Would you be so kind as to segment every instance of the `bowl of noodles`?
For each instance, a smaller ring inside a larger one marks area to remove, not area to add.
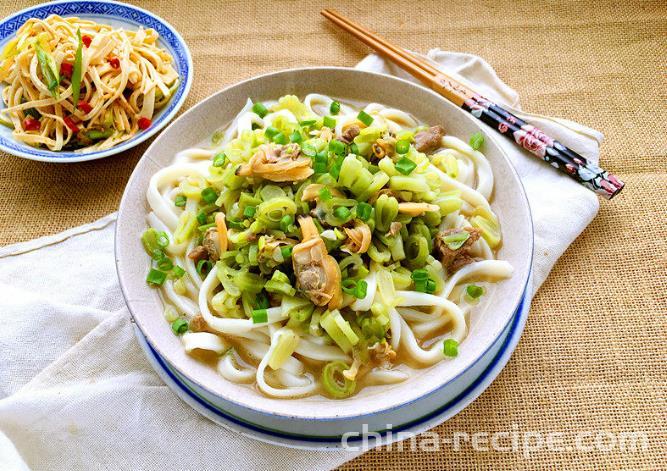
[[[127,150],[154,135],[178,112],[188,94],[192,81],[192,61],[186,44],[177,32],[165,21],[140,8],[115,2],[54,2],[28,8],[0,22],[0,90],[3,98],[0,107],[0,149],[15,155],[35,160],[54,162],[76,162],[101,158]]]
[[[130,179],[120,209],[116,235],[116,254],[119,279],[142,345],[165,380],[199,410],[216,421],[271,443],[310,447],[337,447],[346,433],[369,430],[388,442],[388,430],[420,430],[444,419],[443,407],[472,398],[470,391],[505,351],[522,309],[532,258],[532,224],[523,188],[503,152],[468,115],[429,90],[397,78],[345,68],[325,67],[280,71],[249,80],[212,95],[173,123],[149,148]]]

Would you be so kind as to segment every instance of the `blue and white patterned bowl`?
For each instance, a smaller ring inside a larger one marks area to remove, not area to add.
[[[253,388],[225,381],[214,369],[188,355],[164,319],[162,302],[157,292],[146,284],[145,279],[149,261],[139,240],[147,222],[146,189],[152,176],[170,163],[177,152],[205,140],[222,125],[230,122],[249,97],[261,101],[289,94],[322,93],[355,103],[377,102],[408,111],[425,122],[442,124],[451,136],[468,136],[482,130],[478,121],[434,92],[397,78],[358,70],[333,67],[314,67],[276,72],[253,78],[232,86],[202,101],[173,122],[149,147],[130,178],[120,206],[116,232],[116,263],[122,292],[143,341],[147,342],[147,355],[168,384],[197,410],[218,422],[253,437],[288,446],[324,448],[340,446],[343,433],[361,431],[365,423],[372,432],[385,431],[387,423],[404,430],[417,431],[431,427],[450,416],[480,393],[478,380],[504,347],[518,313],[526,309],[525,295],[529,280],[533,249],[533,229],[527,200],[520,181],[504,153],[491,135],[486,138],[485,153],[493,169],[496,181],[492,206],[502,223],[503,242],[497,257],[512,263],[514,276],[498,283],[485,300],[470,316],[468,335],[461,344],[457,357],[414,372],[409,380],[394,385],[366,387],[350,398],[334,401],[317,395],[291,401],[266,397]],[[465,392],[472,387],[477,393]]]
[[[0,51],[13,38],[17,30],[30,18],[45,18],[50,15],[55,14],[64,17],[74,16],[134,31],[141,26],[156,30],[159,35],[159,45],[170,53],[174,59],[174,66],[181,79],[181,83],[167,106],[160,110],[154,117],[150,128],[137,134],[131,139],[109,149],[101,151],[78,152],[64,151],[56,152],[29,146],[13,138],[11,130],[0,126],[0,149],[16,156],[39,161],[65,163],[78,162],[99,159],[125,151],[148,139],[164,127],[176,114],[183,104],[191,88],[193,77],[193,67],[191,55],[185,42],[178,32],[166,21],[147,11],[135,6],[111,1],[55,1],[27,8],[5,19],[0,22]]]
[[[359,416],[356,421],[347,421],[343,426],[343,431],[334,429],[341,424],[329,423],[312,431],[295,421],[290,431],[238,410],[225,403],[181,374],[150,345],[139,328],[135,325],[135,334],[151,365],[163,381],[184,401],[198,412],[219,425],[248,437],[267,443],[294,448],[316,450],[338,449],[361,450],[389,444],[423,432],[447,420],[460,412],[488,388],[509,360],[519,341],[528,316],[530,304],[529,282],[525,293],[512,319],[503,332],[482,356],[464,372],[432,393],[388,413]]]

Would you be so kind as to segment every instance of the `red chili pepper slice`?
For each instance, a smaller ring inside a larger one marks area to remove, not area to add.
[[[90,45],[92,41],[92,37],[88,35],[83,35],[81,39],[82,39],[82,41],[86,47],[90,47]]]
[[[152,124],[152,121],[148,118],[144,117],[140,117],[138,121],[138,127],[142,130],[148,129]]]
[[[118,57],[112,56],[107,59],[112,68],[117,69],[121,68],[120,67],[120,61]]]
[[[62,62],[61,65],[60,70],[60,74],[69,78],[73,77],[72,76],[73,70],[73,64],[66,62]]]
[[[93,109],[91,105],[86,101],[84,100],[80,100],[78,103],[77,107],[85,113],[89,113]]]
[[[27,131],[39,131],[41,125],[40,121],[36,119],[31,116],[26,116],[23,121],[23,128]]]
[[[75,122],[71,116],[65,116],[63,119],[66,125],[71,131],[75,133],[79,131],[79,129],[76,122]]]

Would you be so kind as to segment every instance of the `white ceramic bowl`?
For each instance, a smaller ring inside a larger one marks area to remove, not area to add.
[[[12,135],[12,130],[0,125],[0,149],[16,156],[39,161],[61,163],[71,163],[99,159],[125,151],[148,139],[169,123],[182,106],[190,90],[193,79],[193,67],[191,55],[185,42],[178,32],[166,21],[150,12],[135,6],[113,1],[78,1],[62,0],[32,6],[16,13],[0,21],[0,51],[13,38],[17,30],[30,18],[44,18],[53,14],[65,17],[78,17],[129,30],[136,30],[140,27],[151,28],[157,31],[159,35],[158,45],[168,51],[174,59],[173,65],[178,73],[181,81],[172,98],[162,109],[158,110],[152,120],[152,125],[146,130],[138,133],[130,139],[106,150],[81,152],[65,151],[52,151],[42,148],[35,148],[17,140]]]
[[[425,88],[393,77],[346,68],[320,67],[282,71],[253,78],[228,88],[204,100],[170,125],[147,150],[130,179],[120,206],[116,235],[116,262],[122,290],[135,323],[156,355],[183,381],[212,407],[224,412],[238,422],[280,437],[294,436],[297,441],[335,443],[343,433],[360,429],[366,423],[369,430],[385,430],[387,423],[395,429],[425,422],[440,407],[451,400],[478,378],[501,349],[523,298],[530,271],[533,237],[529,207],[519,179],[500,147],[487,135],[484,151],[492,166],[496,181],[492,206],[501,221],[504,242],[497,258],[509,261],[515,269],[512,278],[499,283],[486,299],[484,306],[473,313],[467,338],[461,343],[458,356],[417,372],[410,380],[396,385],[365,388],[351,398],[335,401],[317,396],[296,400],[269,399],[253,389],[226,381],[211,368],[189,357],[163,317],[163,307],[156,291],[147,286],[145,278],[149,263],[139,239],[146,226],[147,205],[145,195],[150,176],[169,163],[177,152],[204,140],[215,130],[231,120],[249,97],[258,100],[274,99],[285,94],[305,95],[314,91],[354,102],[378,102],[410,112],[423,122],[443,125],[448,134],[465,138],[480,130],[487,134],[476,120],[440,96]]]

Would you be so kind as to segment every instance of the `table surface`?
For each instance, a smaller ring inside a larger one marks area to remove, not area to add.
[[[525,333],[510,363],[487,391],[464,411],[435,430],[444,438],[480,432],[481,443],[496,432],[517,432],[537,443],[539,439],[523,433],[562,434],[566,445],[572,446],[579,432],[583,449],[556,452],[543,445],[539,451],[480,451],[462,439],[460,449],[441,444],[436,452],[425,440],[413,448],[371,451],[345,465],[343,469],[532,468],[558,467],[567,469],[656,468],[667,462],[666,411],[667,225],[667,147],[666,104],[667,2],[572,1],[376,1],[336,1],[337,9],[407,48],[422,52],[434,47],[477,54],[491,62],[501,78],[520,92],[524,110],[572,119],[605,132],[601,156],[603,166],[626,181],[625,191],[612,202],[601,201],[600,214],[564,254],[534,300]],[[329,65],[352,66],[368,53],[367,49],[325,22],[317,12],[333,2],[305,1],[262,2],[242,1],[199,2],[171,0],[136,2],[171,22],[187,40],[193,54],[196,78],[185,109],[223,87],[263,72],[299,66]],[[148,144],[144,144],[125,154],[94,162],[66,165],[36,163],[0,153],[0,246],[52,233],[93,220],[115,210],[128,177]],[[619,433],[639,432],[649,438],[646,449],[621,449]],[[0,17],[32,2],[18,1],[1,4]],[[507,435],[498,435],[501,446],[510,444]]]

